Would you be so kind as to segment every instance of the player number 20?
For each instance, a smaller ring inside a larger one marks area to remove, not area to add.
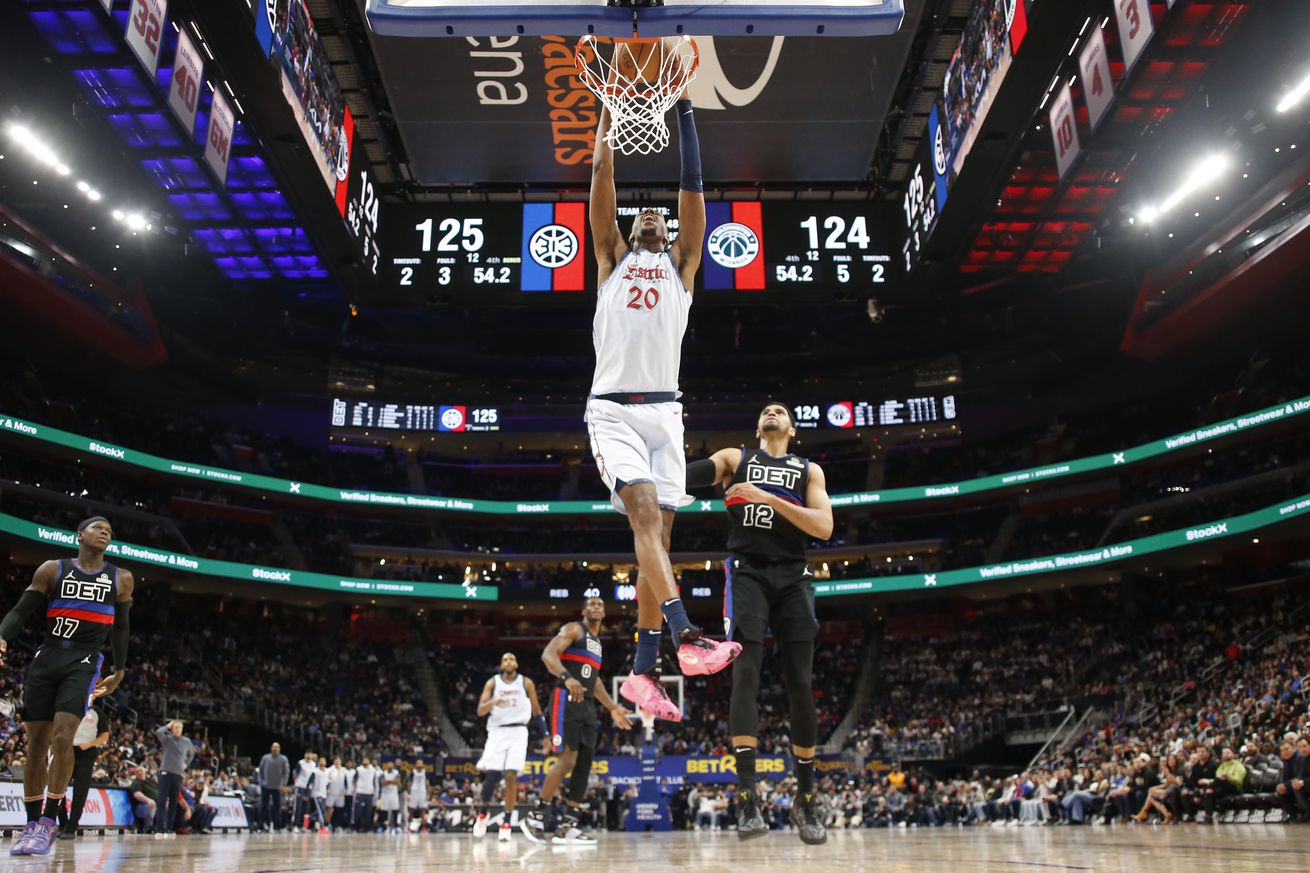
[[[64,616],[56,617],[55,625],[52,630],[52,635],[63,638],[71,638],[76,632],[80,624],[79,620],[63,617]]]
[[[633,286],[627,291],[631,295],[626,308],[639,310],[643,309],[652,310],[658,305],[660,295],[657,289],[653,287],[647,289],[643,292],[640,288]]]
[[[771,529],[773,525],[774,509],[766,504],[745,504],[743,526]]]

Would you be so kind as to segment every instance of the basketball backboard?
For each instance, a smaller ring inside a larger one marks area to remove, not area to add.
[[[368,0],[366,15],[372,29],[380,35],[403,37],[571,36],[589,34],[610,37],[689,35],[790,36],[879,36],[898,32],[904,15],[904,0],[809,0],[803,3],[780,0],[663,0],[659,5],[638,7],[612,6],[601,0]]]

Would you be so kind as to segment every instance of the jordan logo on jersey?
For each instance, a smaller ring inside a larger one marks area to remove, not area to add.
[[[803,471],[799,470],[761,465],[753,459],[747,464],[747,483],[771,485],[794,490]]]
[[[112,586],[107,575],[101,574],[95,581],[84,581],[76,579],[71,575],[61,580],[60,597],[66,599],[78,599],[101,603],[105,602],[106,597]]]

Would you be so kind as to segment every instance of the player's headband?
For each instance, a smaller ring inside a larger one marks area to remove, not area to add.
[[[99,521],[102,521],[109,525],[109,520],[103,516],[96,515],[88,518],[80,522],[77,527],[77,531],[79,534],[92,524]]]

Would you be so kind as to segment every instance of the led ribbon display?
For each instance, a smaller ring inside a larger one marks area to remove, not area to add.
[[[0,415],[0,431],[65,447],[87,456],[107,458],[157,472],[260,491],[338,503],[371,505],[437,511],[519,515],[560,514],[583,515],[616,512],[610,501],[502,501],[343,489],[163,458],[16,418]],[[957,482],[834,495],[831,499],[834,508],[914,501],[950,500],[962,495],[976,494],[1130,465],[1208,441],[1280,422],[1310,412],[1310,397],[1305,397],[1126,449],[1033,468]],[[717,500],[697,500],[680,511],[688,513],[722,512],[724,504]]]
[[[1310,494],[1292,500],[1266,507],[1246,514],[1088,550],[924,574],[814,582],[815,595],[819,597],[947,587],[1002,580],[1104,565],[1174,549],[1197,542],[1237,536],[1310,513]]]
[[[122,542],[113,542],[106,552],[108,560],[139,562],[200,575],[370,595],[384,595],[439,599],[494,601],[499,599],[497,587],[492,585],[351,578],[312,572],[260,566],[203,558]],[[0,531],[28,539],[76,549],[77,539],[73,532],[32,522],[0,512]]]

